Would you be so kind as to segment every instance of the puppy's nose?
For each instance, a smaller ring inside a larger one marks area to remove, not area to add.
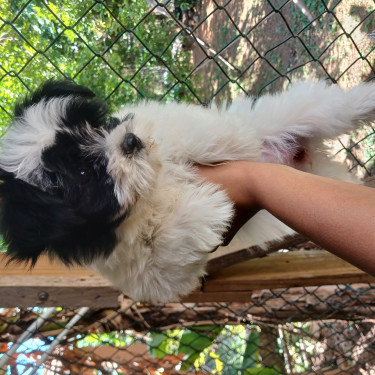
[[[138,151],[144,147],[142,141],[136,136],[132,133],[126,133],[124,141],[122,144],[122,149],[125,154],[126,155],[130,155],[134,154],[134,152]]]

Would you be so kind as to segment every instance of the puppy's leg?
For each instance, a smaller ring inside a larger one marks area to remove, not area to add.
[[[348,91],[343,90],[336,85],[329,86],[323,82],[316,83],[304,82],[292,86],[288,91],[275,95],[265,95],[257,100],[248,116],[248,125],[255,131],[262,144],[262,151],[260,161],[283,163],[307,171],[312,171],[319,174],[318,170],[314,169],[314,151],[321,146],[323,139],[332,138],[356,128],[364,121],[370,121],[375,119],[375,83],[362,84]],[[234,103],[228,111],[244,114],[246,110],[244,106],[248,103],[239,101]]]
[[[358,120],[375,120],[375,83],[363,84],[346,91],[335,85],[329,86],[323,82],[316,83],[304,82],[293,85],[289,90],[277,95],[266,95],[258,99],[254,104],[251,117],[251,123],[258,131],[261,137],[273,136],[282,132],[287,131],[302,136],[306,134],[313,137],[328,138],[335,137],[358,126]]]
[[[323,139],[334,138],[359,126],[362,121],[370,121],[375,119],[375,83],[367,83],[346,91],[335,85],[330,86],[323,82],[316,83],[305,82],[294,85],[287,91],[274,95],[266,94],[254,102],[251,98],[237,98],[227,110],[219,111],[213,107],[204,111],[187,109],[183,119],[191,118],[190,124],[183,124],[179,130],[180,138],[173,136],[173,141],[168,150],[174,150],[171,159],[178,160],[184,157],[199,163],[209,164],[219,161],[236,159],[273,162],[288,164],[304,170],[310,170],[311,158],[309,154],[319,145]]]

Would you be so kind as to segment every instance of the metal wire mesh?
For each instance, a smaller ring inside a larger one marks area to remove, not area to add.
[[[372,374],[375,362],[374,339],[374,323],[375,293],[374,286],[366,284],[344,285],[255,291],[246,303],[192,303],[149,306],[123,299],[120,309],[88,310],[70,331],[62,338],[37,370],[36,363],[78,311],[57,308],[35,334],[25,341],[8,361],[8,371],[13,374],[29,374],[33,370],[40,374],[253,374]],[[2,352],[9,350],[10,342],[16,342],[41,312],[40,308],[23,310],[15,309],[2,309],[0,313]]]
[[[13,105],[18,98],[48,78],[70,78],[91,88],[114,108],[143,97],[166,101],[181,100],[204,105],[212,101],[229,100],[239,94],[259,95],[263,92],[283,89],[292,81],[308,78],[325,79],[347,88],[374,76],[375,7],[372,0],[292,0],[259,0],[249,1],[221,0],[183,1],[125,0],[89,1],[0,0],[0,126],[5,129],[10,119]],[[20,346],[10,358],[3,355],[7,362],[0,371],[13,374],[136,374],[301,374],[373,374],[375,366],[374,335],[374,289],[372,285],[360,284],[259,291],[252,293],[248,303],[173,304],[153,307],[123,299],[120,309],[88,310],[72,329],[64,333],[67,323],[78,311],[56,308],[37,331],[26,337],[21,337],[41,313],[42,309],[0,309],[0,353],[7,353],[20,340]],[[374,128],[369,126],[332,144],[332,153],[362,177],[373,175],[375,167]],[[56,346],[38,368],[37,363],[53,341]],[[57,341],[56,337],[63,332],[64,336]]]

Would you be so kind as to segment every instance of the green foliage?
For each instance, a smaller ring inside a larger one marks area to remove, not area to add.
[[[247,341],[245,352],[244,352],[242,365],[241,367],[243,370],[242,374],[246,374],[246,369],[252,368],[256,367],[257,359],[257,355],[259,344],[259,333],[255,331],[254,331],[249,334]]]
[[[125,0],[121,2],[110,0],[100,3],[80,0],[73,2],[69,0],[59,1],[55,0],[46,2],[41,0],[26,2],[15,0],[0,0],[1,17],[0,22],[0,86],[1,90],[0,107],[0,124],[3,129],[9,122],[15,102],[29,90],[35,89],[42,82],[50,78],[68,78],[89,87],[100,97],[107,100],[112,110],[128,102],[133,102],[144,97],[162,100],[179,100],[183,97],[185,101],[195,100],[196,93],[192,90],[192,84],[185,81],[192,69],[191,52],[179,47],[179,41],[182,37],[181,31],[170,18],[159,17],[153,12],[144,17],[149,11],[149,6],[146,0]]]
[[[279,370],[271,368],[259,367],[261,368],[250,368],[245,371],[244,375],[281,375],[281,373]]]
[[[308,18],[295,4],[291,4],[291,12],[293,16],[293,21],[289,25],[294,33],[298,34],[297,33],[311,23],[311,22]],[[323,20],[321,16],[325,14],[326,8],[323,2],[319,1],[311,0],[304,0],[304,4],[314,17],[317,18],[317,22],[322,26],[323,24]],[[332,21],[332,27],[336,27],[336,23]]]
[[[180,340],[179,346],[177,352],[179,354],[184,353],[185,355],[181,368],[183,371],[187,371],[194,363],[201,353],[213,343],[215,339],[220,333],[222,331],[222,327],[214,327],[207,326],[203,327],[196,327],[185,331]]]
[[[173,343],[173,337],[172,337],[168,334],[154,332],[150,332],[149,336],[153,339],[152,340],[149,344],[149,351],[151,356],[155,358],[162,358],[167,354],[173,353],[173,350],[171,350],[171,339]]]
[[[0,253],[2,252],[6,252],[6,247],[4,245],[4,240],[2,235],[0,235]]]
[[[108,332],[110,333],[95,334],[91,334],[86,336],[82,339],[77,341],[77,347],[95,347],[105,345],[109,345],[119,347],[129,345],[137,341],[130,335],[125,334],[121,332]]]
[[[227,325],[229,326],[200,326],[183,329],[176,329],[172,331],[158,332],[151,332],[147,335],[152,339],[148,343],[149,351],[150,355],[154,358],[162,359],[166,356],[173,355],[178,355],[181,361],[178,367],[182,373],[193,370],[197,370],[204,367],[213,374],[222,375],[281,375],[282,371],[276,366],[273,368],[267,368],[262,365],[262,360],[259,350],[259,339],[260,331],[252,326],[236,325],[238,326]]]
[[[197,6],[201,3],[201,0],[175,0],[174,3],[175,7],[179,7],[181,10],[186,11],[193,8]]]

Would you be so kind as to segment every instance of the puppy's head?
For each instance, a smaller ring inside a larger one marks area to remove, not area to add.
[[[134,133],[132,113],[122,119],[109,116],[105,103],[94,98],[94,94],[86,88],[65,81],[61,82],[49,81],[16,107],[13,121],[2,141],[0,155],[1,230],[11,259],[34,263],[43,252],[56,256],[66,263],[89,263],[96,257],[109,255],[116,244],[115,228],[129,213],[140,195],[146,194],[154,177],[153,170],[148,161],[147,139],[142,139]]]

